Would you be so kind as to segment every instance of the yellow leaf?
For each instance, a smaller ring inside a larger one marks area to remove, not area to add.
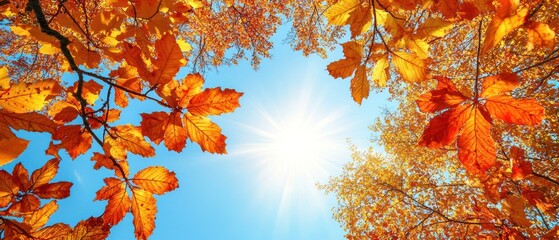
[[[43,207],[33,212],[29,215],[25,215],[23,222],[27,224],[33,229],[38,229],[44,226],[47,222],[52,214],[58,210],[58,206],[56,202],[57,201],[51,201],[43,206]]]
[[[360,6],[362,1],[360,0],[341,0],[330,6],[326,11],[325,15],[328,20],[329,24],[335,25],[342,26],[348,23],[347,21],[350,16],[350,13]]]
[[[361,104],[362,100],[368,98],[370,89],[369,80],[368,82],[366,71],[366,67],[362,65],[361,65],[356,70],[354,78],[352,78],[350,88],[352,97],[356,103]]]
[[[438,37],[442,37],[447,34],[449,30],[453,29],[453,24],[450,22],[440,18],[429,18],[424,22],[420,25],[416,31],[416,36],[417,38],[421,38],[429,36]]]
[[[417,56],[421,59],[425,59],[429,57],[429,49],[430,45],[428,43],[421,39],[408,39],[406,42],[407,48],[416,53]]]
[[[182,52],[190,52],[192,48],[192,46],[183,39],[181,38],[180,37],[177,41],[177,43],[179,46]]]
[[[372,77],[374,82],[380,87],[385,87],[388,79],[389,70],[389,66],[388,57],[384,55],[381,59],[377,60],[373,69]]]
[[[371,27],[372,23],[372,15],[370,6],[363,7],[360,3],[355,10],[351,12],[349,17],[347,21],[350,25],[351,37],[354,38],[358,35],[363,34],[361,33],[365,32]]]
[[[485,40],[483,45],[482,52],[485,52],[491,49],[507,35],[518,27],[524,24],[525,18],[528,13],[528,9],[524,9],[518,10],[514,15],[510,13],[516,11],[517,5],[510,2],[512,0],[500,0],[501,4],[495,15],[487,28],[485,35]]]
[[[156,200],[151,193],[139,188],[132,188],[132,199],[131,212],[134,217],[133,222],[135,229],[135,235],[137,239],[147,239],[152,233],[155,226],[155,216],[157,212],[156,204]]]
[[[10,80],[8,75],[8,71],[7,67],[3,66],[4,67],[0,67],[0,90],[4,90],[9,88],[10,84]]]
[[[427,65],[426,60],[421,59],[415,54],[411,53],[399,52],[395,52],[392,59],[397,71],[398,71],[404,80],[408,82],[420,82],[425,80],[428,78],[429,70],[427,69]]]
[[[41,110],[52,98],[59,95],[61,88],[57,82],[53,80],[46,80],[30,84],[26,83],[17,83],[4,91],[0,91],[0,107],[6,110],[16,113],[23,113]]]

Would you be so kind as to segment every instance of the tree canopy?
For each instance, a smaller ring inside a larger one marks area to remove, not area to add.
[[[558,174],[558,96],[559,48],[556,38],[559,27],[559,2],[552,0],[527,1],[513,0],[323,0],[293,1],[225,0],[221,1],[183,0],[94,1],[90,0],[1,0],[0,5],[0,117],[0,166],[14,161],[30,143],[13,132],[19,130],[50,133],[52,138],[45,154],[53,157],[30,175],[23,160],[10,171],[0,169],[0,228],[5,239],[102,239],[128,214],[132,213],[136,239],[146,239],[154,232],[157,209],[155,195],[162,195],[177,188],[179,184],[174,172],[162,166],[152,166],[130,173],[128,154],[155,158],[154,144],[162,144],[170,151],[182,152],[188,139],[209,153],[226,154],[226,137],[209,117],[234,112],[243,94],[232,89],[204,88],[204,71],[248,60],[256,68],[272,47],[271,37],[281,24],[290,24],[292,29],[287,39],[294,50],[326,57],[329,51],[340,45],[345,57],[325,67],[333,78],[350,78],[349,89],[355,102],[360,105],[372,91],[387,90],[399,106],[386,112],[371,128],[377,132],[382,151],[361,153],[357,150],[344,173],[322,187],[338,196],[339,204],[334,215],[346,230],[348,239],[387,238],[458,238],[472,236],[499,238],[557,238]],[[58,207],[56,200],[70,197],[71,182],[50,182],[57,173],[63,150],[73,159],[89,151],[94,143],[103,151],[93,152],[94,169],[109,169],[115,175],[104,179],[105,186],[97,190],[95,200],[107,202],[104,214],[84,220],[72,227],[64,223],[46,224]],[[121,112],[126,111],[131,99],[156,103],[162,110],[140,114],[142,121],[138,126],[118,123]],[[180,70],[189,73],[177,80]]]

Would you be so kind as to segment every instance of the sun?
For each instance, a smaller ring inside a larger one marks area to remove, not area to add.
[[[265,106],[251,106],[255,111],[251,117],[251,122],[244,125],[250,136],[250,140],[242,146],[243,155],[253,160],[257,173],[260,177],[258,183],[264,194],[280,194],[284,205],[299,198],[309,199],[311,194],[317,194],[316,199],[321,198],[322,193],[317,190],[316,183],[325,183],[333,174],[333,170],[339,169],[341,160],[347,157],[347,144],[344,135],[344,125],[340,123],[343,112],[320,106],[320,100],[309,95],[310,90],[305,89],[298,94],[293,92],[278,104],[272,104]]]

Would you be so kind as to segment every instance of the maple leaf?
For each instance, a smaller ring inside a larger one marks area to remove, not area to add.
[[[178,180],[175,175],[175,173],[168,170],[162,167],[157,166],[153,166],[144,169],[138,172],[132,179],[133,182],[142,189],[154,194],[158,194],[160,195],[173,190],[178,187]]]
[[[489,24],[485,33],[485,40],[481,51],[485,52],[491,49],[504,38],[507,34],[511,32],[520,26],[524,24],[525,18],[528,13],[528,9],[524,8],[517,11],[518,5],[518,1],[510,0],[499,0],[500,5],[495,16],[493,18]]]
[[[342,44],[344,56],[346,58],[330,63],[327,67],[328,72],[329,70],[329,74],[335,78],[346,78],[352,75],[357,67],[360,65],[363,54],[363,46],[356,42],[347,42]]]

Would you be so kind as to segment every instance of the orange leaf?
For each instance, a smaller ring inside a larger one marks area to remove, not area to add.
[[[421,146],[426,146],[430,148],[439,148],[448,145],[454,141],[463,126],[470,117],[472,109],[472,105],[460,105],[445,112],[431,119],[428,125],[424,131],[418,143]]]
[[[103,214],[103,219],[105,223],[111,225],[115,225],[119,223],[130,210],[131,204],[130,198],[126,190],[126,186],[124,182],[118,179],[114,178],[106,178],[104,182],[108,185],[103,187],[96,193],[95,200],[108,200],[105,210]]]
[[[38,229],[44,226],[47,222],[52,214],[58,210],[58,206],[56,202],[57,201],[51,201],[40,208],[33,212],[29,215],[26,215],[23,220],[23,223],[27,224],[33,229]]]
[[[41,110],[51,99],[60,94],[61,88],[57,81],[51,80],[45,80],[30,84],[22,82],[13,85],[4,91],[0,89],[0,106],[5,110],[16,113],[24,113]]]
[[[551,216],[555,216],[557,209],[554,205],[542,192],[530,190],[528,189],[523,189],[522,192],[522,197],[527,200],[529,204],[536,207],[540,210]]]
[[[9,173],[4,170],[0,170],[0,208],[6,207],[10,203],[11,203],[14,198],[14,196],[18,193],[19,189],[17,185],[12,181],[12,177]]]
[[[132,188],[132,200],[131,211],[134,217],[133,222],[135,229],[135,235],[137,239],[147,239],[152,233],[155,226],[155,216],[157,212],[156,204],[156,200],[151,193],[139,188]]]
[[[363,66],[359,66],[355,72],[355,76],[352,78],[350,86],[351,94],[353,98],[353,99],[356,103],[361,104],[362,100],[368,98],[370,90],[370,86],[369,81],[367,78],[366,71],[366,67],[362,65]]]
[[[524,158],[524,150],[518,147],[514,146],[512,146],[510,152],[510,156],[512,168],[512,171],[511,178],[516,181],[521,180],[525,178],[532,173],[532,165],[530,162],[526,162]]]
[[[154,86],[157,84],[164,84],[172,80],[178,72],[180,68],[186,64],[186,61],[183,56],[179,46],[176,41],[175,36],[169,34],[165,34],[161,39],[156,40],[155,45],[155,50],[157,55],[157,59],[151,59],[155,69],[153,73],[153,77],[147,80]]]
[[[147,142],[145,140],[138,127],[133,126],[129,124],[115,127],[110,130],[111,134],[107,135],[105,139],[105,143],[103,147],[106,153],[110,153],[110,155],[117,159],[126,159],[127,151],[144,157],[150,157],[155,155],[155,151],[153,147]]]
[[[66,239],[70,234],[72,230],[67,224],[58,223],[41,229],[33,233],[33,236],[38,239]]]
[[[514,0],[499,0],[500,4],[496,14],[492,20],[489,24],[485,33],[485,40],[481,51],[485,52],[491,49],[497,45],[506,35],[514,30],[518,27],[524,24],[525,18],[528,13],[528,9],[521,9],[517,11],[517,2],[513,3]]]
[[[418,106],[422,112],[434,112],[442,110],[448,108],[453,107],[465,101],[466,97],[459,92],[454,85],[448,78],[444,77],[436,77],[439,83],[437,89],[438,90],[433,90],[421,95],[416,101]]]
[[[363,54],[363,46],[356,42],[347,42],[342,44],[344,56],[346,58],[330,63],[327,67],[328,72],[329,70],[329,74],[335,78],[346,78],[352,75],[356,68],[360,65]]]
[[[47,199],[51,198],[62,199],[67,197],[70,196],[70,188],[72,187],[73,183],[69,182],[61,181],[63,182],[49,183],[45,184],[35,188],[33,191],[37,196],[43,199]]]
[[[495,96],[487,98],[485,106],[491,115],[508,123],[527,125],[539,125],[545,116],[544,109],[541,105],[538,104],[536,100],[530,99],[516,99],[510,96],[503,95],[501,96]]]
[[[58,125],[50,120],[47,116],[37,113],[32,112],[30,113],[16,113],[5,111],[4,109],[0,109],[0,124],[5,124],[12,128],[16,130],[21,130],[37,132],[45,132],[54,133]]]
[[[0,153],[0,166],[4,165],[12,161],[16,158],[26,149],[29,142],[29,141],[13,136],[14,137],[6,138],[1,138],[0,136],[0,149],[3,149]],[[0,132],[2,132],[2,128],[0,125]]]
[[[420,82],[428,79],[429,74],[429,70],[427,67],[428,59],[423,59],[419,58],[416,54],[412,53],[400,52],[395,52],[392,58],[395,67],[398,72],[402,77],[404,81],[411,82]]]
[[[192,97],[189,102],[187,109],[193,115],[201,116],[214,115],[219,115],[225,113],[233,112],[236,108],[240,106],[239,99],[243,94],[231,89],[227,89],[221,90],[221,88],[209,88],[211,89],[206,89],[202,92]]]
[[[188,136],[192,141],[199,144],[203,151],[207,151],[211,153],[226,153],[225,142],[226,137],[221,134],[221,130],[219,126],[208,119],[208,118],[200,116],[194,116],[188,113],[184,116],[185,122],[185,126],[187,130]]]
[[[81,125],[65,125],[59,127],[52,136],[53,140],[60,140],[60,144],[53,144],[51,141],[51,146],[47,149],[47,153],[56,156],[58,156],[59,149],[64,148],[68,153],[73,160],[78,156],[87,152],[91,147],[92,141],[92,137],[88,132],[83,129]]]
[[[495,164],[496,155],[495,150],[496,150],[494,141],[491,135],[491,119],[486,112],[475,106],[473,111],[469,116],[465,123],[460,135],[458,138],[458,157],[468,171],[475,174],[482,174]]]
[[[21,163],[19,163],[13,168],[12,173],[13,182],[18,186],[21,191],[26,191],[30,189],[31,188],[31,184],[29,181],[29,174],[27,170]]]
[[[371,27],[372,23],[372,14],[370,5],[363,6],[362,4],[359,4],[349,15],[347,22],[350,26],[351,35],[352,39],[366,31]]]
[[[59,167],[60,160],[58,159],[51,159],[40,168],[34,171],[31,176],[30,181],[33,189],[35,189],[49,182],[54,178],[58,171]]]
[[[164,130],[168,123],[169,119],[169,114],[165,112],[154,112],[149,114],[144,113],[140,114],[142,118],[142,120],[140,124],[141,128],[141,133],[145,136],[149,138],[150,140],[156,144],[159,144],[164,138]]]
[[[168,120],[164,130],[165,134],[164,143],[169,150],[173,150],[177,152],[181,152],[183,148],[184,148],[186,144],[187,134],[187,130],[183,126],[182,119],[179,112],[173,112],[170,116]]]
[[[178,180],[176,177],[174,172],[171,172],[163,167],[156,166],[152,166],[144,169],[139,172],[133,177],[132,181],[141,188],[151,193],[160,195],[173,190],[178,187]]]
[[[511,73],[503,73],[488,77],[485,79],[482,85],[482,91],[480,95],[482,97],[488,97],[510,92],[515,88],[519,86],[519,78],[517,74]]]
[[[531,22],[527,27],[527,33],[528,37],[527,48],[528,50],[532,50],[535,46],[539,46],[547,48],[553,48],[555,44],[555,32],[547,24],[543,23],[535,22]]]
[[[74,228],[71,233],[71,235],[66,236],[65,240],[92,240],[105,239],[108,237],[109,231],[105,226],[101,218],[90,217],[89,219],[80,221]]]

